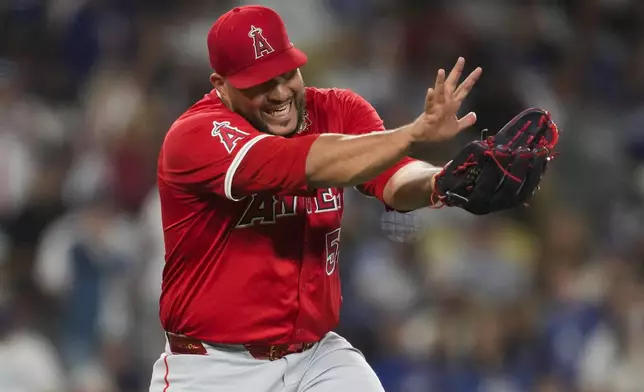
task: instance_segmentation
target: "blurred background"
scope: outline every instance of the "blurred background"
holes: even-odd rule
[[[476,110],[480,121],[468,134],[428,151],[431,163],[444,164],[464,142],[478,137],[482,128],[497,129],[526,107],[537,106],[550,110],[562,130],[559,154],[531,207],[485,217],[475,217],[456,209],[427,210],[405,216],[385,212],[380,204],[350,192],[347,196],[340,261],[345,302],[338,331],[364,352],[389,392],[557,392],[640,392],[644,390],[644,4],[639,0],[449,0],[258,0],[282,13],[293,41],[308,53],[311,61],[302,71],[309,86],[352,88],[374,104],[390,129],[415,119],[422,107],[425,92],[439,67],[451,67],[458,56],[466,57],[468,70],[481,65],[485,71],[463,111]],[[0,0],[0,392],[147,392],[152,362],[162,353],[164,339],[157,316],[163,249],[155,175],[157,153],[164,134],[175,117],[210,90],[205,34],[218,15],[243,2],[216,0]],[[406,232],[391,228],[402,219],[419,229]]]

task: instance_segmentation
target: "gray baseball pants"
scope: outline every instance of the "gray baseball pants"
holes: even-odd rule
[[[153,366],[150,392],[384,392],[382,385],[360,351],[353,347],[347,340],[335,333],[331,332],[306,352],[290,354],[278,360],[272,361],[254,359],[243,346],[221,345],[204,345],[208,355],[171,354],[167,343],[165,351]]]

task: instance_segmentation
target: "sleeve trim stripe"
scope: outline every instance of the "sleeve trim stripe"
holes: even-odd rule
[[[226,172],[224,182],[224,188],[225,196],[229,199],[233,201],[238,201],[244,198],[236,199],[232,194],[232,190],[233,178],[242,161],[252,146],[261,140],[267,137],[271,137],[271,135],[263,134],[265,135],[259,135],[255,137],[246,143],[239,151],[233,159],[229,167]]]

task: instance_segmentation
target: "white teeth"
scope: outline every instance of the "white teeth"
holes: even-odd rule
[[[272,116],[279,117],[285,115],[288,111],[290,107],[290,102],[288,103],[283,105],[275,108],[271,110],[267,110],[266,113]]]

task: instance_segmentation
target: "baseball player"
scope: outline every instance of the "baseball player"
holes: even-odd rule
[[[166,253],[159,315],[167,337],[165,351],[153,367],[150,391],[235,391],[275,392],[280,391],[332,392],[349,391],[383,391],[381,384],[359,351],[335,332],[342,300],[338,268],[344,188],[353,187],[393,209],[407,211],[429,206],[437,175],[443,169],[407,157],[417,144],[449,139],[477,121],[474,112],[458,119],[456,113],[481,74],[478,67],[458,85],[465,63],[461,57],[449,74],[439,69],[434,87],[428,90],[424,111],[415,121],[397,129],[385,130],[381,119],[370,104],[350,90],[307,88],[298,69],[307,63],[307,56],[291,44],[281,17],[268,7],[250,6],[234,8],[216,20],[207,37],[213,89],[178,118],[166,135],[158,161],[158,180]]]

